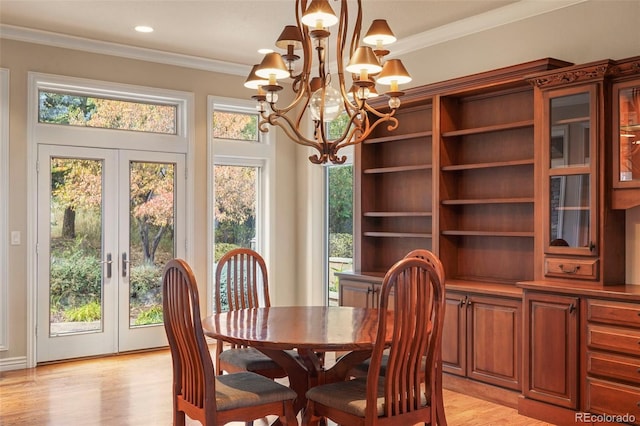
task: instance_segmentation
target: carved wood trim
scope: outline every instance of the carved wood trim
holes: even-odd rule
[[[613,61],[607,60],[607,61],[571,67],[568,69],[562,69],[558,72],[540,74],[527,79],[530,83],[539,88],[544,88],[570,84],[586,81],[600,80],[612,75],[615,68]]]

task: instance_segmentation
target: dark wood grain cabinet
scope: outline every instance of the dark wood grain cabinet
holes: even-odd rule
[[[640,409],[639,374],[640,326],[623,322],[628,310],[607,308],[614,317],[606,320],[591,315],[603,300],[614,303],[640,304],[640,286],[625,286],[625,209],[640,205],[640,176],[635,163],[640,153],[640,56],[622,60],[605,60],[579,65],[548,58],[409,89],[397,114],[399,125],[395,131],[380,125],[366,142],[355,146],[354,175],[354,273],[339,275],[341,305],[376,307],[382,277],[391,266],[413,249],[430,249],[443,261],[446,278],[446,305],[442,349],[443,369],[455,390],[501,394],[495,398],[525,414],[559,424],[573,424],[575,412],[616,413]]]
[[[627,416],[627,422],[640,425],[640,304],[591,298],[583,300],[585,314],[583,327],[584,333],[584,381],[583,406],[585,411],[601,414]],[[629,416],[634,416],[632,421]]]
[[[541,73],[529,78],[536,88],[537,116],[537,162],[540,166],[537,192],[540,196],[536,231],[537,239],[535,279],[554,281],[576,280],[600,286],[624,283],[625,275],[624,211],[611,208],[612,144],[608,129],[610,120],[610,86],[616,63],[610,59]]]
[[[612,203],[614,209],[627,209],[640,205],[640,56],[616,62],[616,74],[613,79],[612,92],[612,129],[613,155],[612,159],[613,169],[612,182],[613,186]]]
[[[517,390],[521,390],[521,300],[496,297],[491,297],[468,293],[448,292],[446,298],[445,320],[442,347],[443,371],[505,388]]]
[[[339,281],[339,305],[346,306],[368,308],[377,308],[379,304],[379,293],[382,281],[382,277],[358,274],[350,273],[337,273]]]
[[[526,354],[523,393],[525,397],[571,409],[579,409],[579,346],[579,297],[525,291],[524,299],[525,330],[524,335],[524,350]]]

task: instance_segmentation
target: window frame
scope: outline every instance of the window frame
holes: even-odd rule
[[[207,248],[207,263],[208,267],[207,276],[207,314],[213,313],[213,295],[215,272],[214,266],[215,258],[215,237],[214,204],[215,200],[214,175],[214,165],[224,165],[258,167],[258,183],[256,206],[256,249],[264,259],[270,276],[274,275],[275,264],[271,259],[273,230],[275,226],[273,209],[275,203],[271,202],[275,196],[275,137],[273,129],[265,133],[259,131],[258,141],[250,141],[213,138],[213,114],[215,110],[221,110],[227,112],[258,114],[253,101],[209,95],[207,105]]]

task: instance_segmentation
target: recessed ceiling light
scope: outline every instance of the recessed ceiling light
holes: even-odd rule
[[[143,33],[150,33],[154,31],[154,29],[153,28],[149,26],[140,25],[135,27],[135,31]]]
[[[272,51],[274,50],[267,48],[262,48],[258,50],[258,53],[262,54],[266,54],[274,52]]]

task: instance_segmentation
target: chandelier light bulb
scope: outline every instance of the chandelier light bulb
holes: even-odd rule
[[[342,109],[342,99],[340,93],[330,85],[324,88],[320,88],[314,92],[310,99],[309,107],[313,121],[319,121],[321,118],[322,100],[324,94],[324,111],[322,115],[324,122],[329,122],[334,120],[340,113]]]

